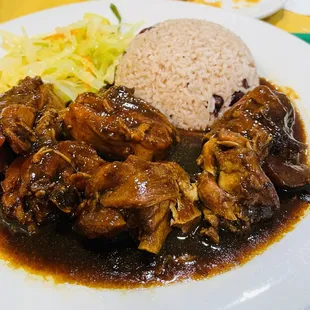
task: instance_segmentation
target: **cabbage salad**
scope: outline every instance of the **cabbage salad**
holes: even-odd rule
[[[6,55],[0,60],[0,93],[6,91],[17,84],[19,80],[27,76],[40,76],[44,82],[54,84],[57,92],[66,100],[74,100],[79,93],[88,91],[95,92],[108,84],[114,84],[115,71],[121,57],[141,25],[121,24],[112,25],[107,18],[92,13],[86,13],[83,19],[68,26],[56,28],[55,33],[30,37],[23,28],[23,35],[17,35],[0,30],[0,37],[2,41],[2,48],[6,51]]]

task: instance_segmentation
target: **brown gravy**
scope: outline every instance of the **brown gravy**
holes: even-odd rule
[[[271,244],[279,239],[294,226],[303,215],[310,201],[309,196],[299,197],[291,197],[281,194],[281,209],[273,219],[256,227],[248,235],[236,235],[223,231],[221,235],[221,245],[215,245],[195,232],[188,236],[184,236],[179,230],[174,230],[168,237],[164,247],[158,256],[137,250],[137,244],[125,234],[113,241],[95,240],[86,240],[73,232],[65,219],[61,223],[45,227],[41,234],[31,237],[15,229],[12,225],[8,224],[0,217],[0,256],[10,262],[11,266],[16,268],[21,267],[32,273],[43,275],[51,275],[57,283],[70,282],[95,287],[118,288],[131,288],[143,286],[161,285],[191,278],[200,279],[226,271],[233,267],[241,265],[264,250]],[[201,133],[182,133],[182,140],[169,155],[167,159],[179,162],[192,176],[199,171],[195,161],[201,150]],[[302,122],[298,116],[295,126],[295,137],[301,141],[306,141],[306,137]]]

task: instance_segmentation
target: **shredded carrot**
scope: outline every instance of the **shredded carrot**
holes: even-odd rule
[[[75,35],[79,34],[80,29],[73,29],[69,32],[73,35]]]
[[[83,56],[84,59],[90,62],[93,60],[89,57],[91,56]]]
[[[65,38],[65,35],[62,33],[57,33],[50,35],[42,39],[47,40],[57,40]],[[77,36],[75,35],[79,34],[79,29],[74,29],[70,30],[71,35]]]
[[[42,39],[45,40],[54,40],[63,39],[65,37],[64,34],[60,33],[55,33],[57,34],[53,34],[48,36]]]

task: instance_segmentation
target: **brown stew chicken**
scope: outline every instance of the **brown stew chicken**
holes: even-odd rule
[[[115,287],[161,284],[191,277],[198,278],[222,271],[241,262],[281,232],[300,216],[307,205],[310,195],[310,169],[307,163],[305,133],[300,119],[289,99],[266,83],[247,93],[203,133],[187,132],[175,129],[162,113],[134,95],[134,90],[121,86],[113,86],[96,94],[84,93],[68,106],[55,94],[52,85],[43,83],[40,78],[26,78],[0,97],[0,153],[2,180],[0,227],[0,250],[12,261],[28,268],[60,276],[60,280],[91,285]]]

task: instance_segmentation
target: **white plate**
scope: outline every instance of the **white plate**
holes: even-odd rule
[[[7,309],[57,310],[80,309],[149,309],[187,309],[191,308],[204,309],[305,309],[310,302],[310,217],[306,217],[293,231],[285,236],[280,242],[273,245],[264,253],[251,261],[244,266],[208,280],[178,284],[166,287],[129,291],[96,290],[74,285],[55,285],[38,277],[29,276],[23,271],[10,270],[3,262],[0,267],[0,309]],[[134,22],[145,19],[147,26],[171,18],[202,18],[222,24],[235,32],[247,43],[257,62],[260,74],[271,79],[279,84],[290,86],[298,92],[301,99],[298,106],[306,123],[308,133],[310,133],[309,108],[310,98],[309,84],[310,70],[310,46],[290,35],[267,24],[259,21],[210,7],[186,3],[137,0],[120,0],[115,2],[125,21]],[[30,34],[51,31],[54,27],[67,24],[81,18],[85,12],[95,12],[112,18],[109,8],[109,1],[89,2],[61,7],[31,15],[0,25],[0,28],[15,32],[20,32],[20,27],[24,26]]]

